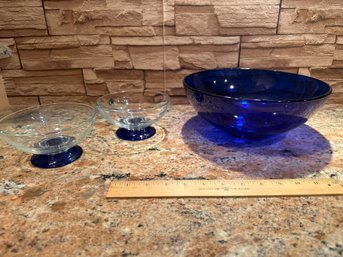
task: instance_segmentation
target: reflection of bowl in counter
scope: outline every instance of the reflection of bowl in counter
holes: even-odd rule
[[[33,165],[44,168],[50,168],[63,166],[74,161],[80,157],[82,153],[82,149],[76,145],[83,141],[90,132],[93,126],[96,117],[96,113],[95,109],[87,105],[75,103],[64,103],[62,104],[53,104],[30,107],[7,115],[0,120],[0,136],[6,142],[22,151],[34,154],[31,160]]]
[[[213,124],[229,133],[239,137],[262,137],[276,135],[290,130],[306,122],[309,117],[322,105],[323,105],[332,91],[329,85],[317,79],[301,75],[268,70],[246,69],[233,68],[228,69],[209,70],[191,74],[184,79],[184,85],[188,99],[200,116]]]
[[[170,100],[169,96],[165,93],[156,91],[134,92],[127,92],[124,91],[103,96],[97,99],[97,108],[104,118],[110,123],[119,127],[116,133],[119,138],[132,141],[143,140],[149,138],[155,134],[155,129],[151,126],[162,117],[168,109]]]

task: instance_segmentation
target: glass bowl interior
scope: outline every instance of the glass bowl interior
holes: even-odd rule
[[[35,154],[47,154],[49,155],[61,153],[76,145],[82,141],[90,132],[95,120],[96,114],[95,108],[84,104],[72,103],[65,103],[61,104],[53,104],[30,107],[7,115],[0,120],[0,136],[8,143],[23,151]]]
[[[327,84],[317,79],[297,74],[268,70],[246,69],[219,69],[217,70],[211,70],[195,73],[188,76],[184,79],[184,83],[185,87],[204,94],[238,100],[275,102],[288,102],[307,101],[322,98],[331,94],[331,87]]]
[[[110,123],[129,130],[140,130],[152,125],[154,123],[164,115],[168,108],[170,100],[169,96],[165,93],[156,91],[146,91],[144,92],[121,92],[105,95],[97,99],[97,107],[104,118]]]

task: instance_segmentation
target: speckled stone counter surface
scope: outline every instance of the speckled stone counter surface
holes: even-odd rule
[[[90,137],[80,145],[85,149],[82,157],[72,164],[61,168],[46,170],[32,167],[29,161],[30,155],[16,150],[0,142],[0,256],[119,256],[123,257],[140,256],[228,256],[293,256],[343,256],[343,196],[310,197],[240,198],[153,199],[107,200],[105,196],[111,180],[190,179],[237,179],[330,177],[343,181],[343,106],[329,105],[323,108],[304,125],[278,138],[256,141],[235,139],[213,127],[196,115],[191,106],[171,106],[170,111],[158,122],[157,135],[149,141],[137,144],[121,142],[114,137],[112,126],[99,118]]]

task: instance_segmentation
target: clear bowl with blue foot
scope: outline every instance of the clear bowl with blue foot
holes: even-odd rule
[[[148,139],[152,137],[156,134],[156,129],[152,125],[160,119],[167,111],[169,106],[170,100],[169,96],[165,93],[157,91],[133,92],[123,91],[105,95],[97,99],[97,107],[100,113],[109,123],[117,126],[116,135],[119,139],[130,141],[139,141]]]
[[[63,103],[59,104],[52,104],[36,106],[27,108],[13,112],[0,119],[0,137],[8,144],[24,152],[33,154],[31,158],[31,163],[35,166],[41,168],[55,168],[64,166],[77,160],[81,156],[83,151],[79,144],[88,136],[92,129],[96,116],[96,109],[88,105],[76,103]]]

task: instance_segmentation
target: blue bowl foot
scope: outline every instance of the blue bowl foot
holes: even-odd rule
[[[147,139],[151,137],[156,134],[156,129],[153,127],[149,126],[144,129],[140,130],[129,130],[122,128],[121,128],[116,131],[116,135],[121,139],[131,141],[136,141],[143,140]]]
[[[71,163],[75,161],[81,156],[83,151],[81,147],[79,146],[74,146],[65,152],[57,154],[51,155],[36,155],[36,154],[31,157],[31,163],[35,166],[41,168],[55,168],[64,166]]]

